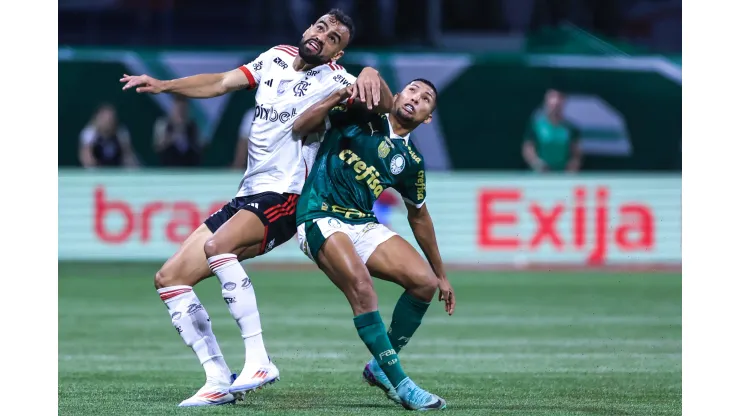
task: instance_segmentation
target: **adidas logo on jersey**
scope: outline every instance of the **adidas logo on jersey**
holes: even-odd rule
[[[264,82],[264,84],[269,85],[267,86],[272,87],[273,80],[271,79],[269,80]]]
[[[247,205],[252,207],[256,209],[259,209],[258,204],[259,203],[248,203]]]

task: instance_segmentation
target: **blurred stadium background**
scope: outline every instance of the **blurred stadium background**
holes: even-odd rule
[[[318,1],[59,0],[59,414],[168,414],[200,386],[202,374],[196,359],[179,340],[151,283],[157,268],[205,217],[234,196],[245,165],[243,141],[254,113],[254,92],[244,91],[213,99],[180,102],[167,95],[149,96],[121,92],[120,75],[146,73],[160,79],[233,69],[275,44],[296,44],[307,25],[330,8],[338,5],[355,18],[359,33],[341,62],[352,74],[369,65],[379,69],[393,90],[417,76],[433,80],[441,94],[434,122],[411,135],[427,161],[428,201],[442,253],[458,293],[459,310],[451,319],[435,307],[401,358],[419,383],[447,398],[452,412],[460,414],[641,414],[681,414],[681,1],[666,0],[424,0]],[[344,298],[291,242],[245,264],[258,294],[268,350],[281,368],[283,382],[229,409],[207,409],[202,413],[307,414],[386,414],[397,409],[358,382],[366,352],[354,333]],[[534,171],[524,158],[524,142],[533,120],[542,115],[545,93],[550,89],[565,93],[564,118],[578,130],[579,169]],[[212,278],[197,288],[229,363],[237,370],[243,357],[241,341]],[[413,242],[400,198],[386,191],[375,209],[382,221]],[[93,166],[96,157],[104,158],[106,145],[95,155],[84,150],[108,131],[114,139],[115,166]],[[389,317],[399,291],[379,282],[382,314]]]

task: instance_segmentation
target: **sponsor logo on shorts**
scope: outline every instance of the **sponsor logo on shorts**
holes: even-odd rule
[[[228,304],[231,304],[236,303],[236,299],[233,297],[224,297],[224,301]]]
[[[181,315],[182,315],[181,312],[176,312],[171,315],[172,320],[176,320],[180,319]]]
[[[230,291],[234,290],[236,287],[236,283],[232,282],[228,282],[224,284],[223,287],[225,290]]]
[[[334,228],[341,228],[341,224],[338,220],[334,218],[330,218],[328,221],[328,225]]]

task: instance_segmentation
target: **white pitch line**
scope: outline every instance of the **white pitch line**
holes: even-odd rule
[[[527,338],[507,338],[497,339],[494,333],[491,338],[483,339],[452,339],[448,338],[432,339],[421,337],[412,339],[410,346],[414,348],[445,347],[461,347],[480,348],[513,346],[518,347],[543,347],[568,348],[581,347],[604,348],[637,347],[653,348],[664,347],[681,348],[682,342],[681,338],[674,339],[656,338],[634,339],[586,338],[549,338],[545,339]],[[269,347],[277,348],[336,347],[351,345],[361,349],[360,343],[352,344],[356,340],[338,339],[301,339],[287,340],[283,339],[268,341]],[[230,340],[219,341],[222,348],[240,348],[243,342]],[[137,343],[140,352],[142,347],[157,347],[162,345],[162,341],[144,341]],[[59,341],[60,346],[67,344],[76,346],[80,341],[75,340]],[[108,344],[120,346],[119,342],[110,341],[110,343],[98,342],[97,346],[104,346]]]
[[[570,359],[575,360],[610,359],[667,359],[672,360],[681,359],[682,354],[678,353],[553,353],[474,353],[457,354],[453,353],[410,353],[401,354],[402,360],[474,360],[481,361],[514,360]],[[63,355],[58,358],[64,361],[84,361],[89,362],[98,361],[123,362],[148,360],[167,361],[193,360],[196,358],[191,354],[151,355],[144,355],[140,354],[128,356],[96,354],[92,355],[77,354],[79,355]],[[331,352],[309,352],[305,351],[291,352],[284,351],[273,353],[276,360],[283,359],[345,359],[358,357],[357,353]]]
[[[527,316],[499,316],[458,317],[436,316],[425,317],[422,325],[431,326],[443,325],[448,326],[538,326],[588,326],[619,325],[655,325],[678,326],[682,325],[681,317],[672,316],[668,317],[652,316],[615,316],[611,315],[601,316],[539,316],[535,317]],[[295,326],[308,327],[312,326],[333,327],[352,327],[350,315],[333,317],[321,316],[275,315],[261,314],[263,325],[275,327],[291,327]],[[141,323],[132,316],[127,315],[118,317],[106,319],[107,322],[126,327],[141,327]]]

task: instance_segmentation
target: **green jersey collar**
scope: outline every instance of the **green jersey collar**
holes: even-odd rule
[[[389,114],[385,114],[384,117],[385,118],[387,123],[388,123],[388,131],[391,139],[403,139],[406,145],[407,144],[408,146],[408,142],[410,134],[411,133],[409,133],[404,136],[400,136],[394,133],[393,130],[392,126],[390,122]]]

